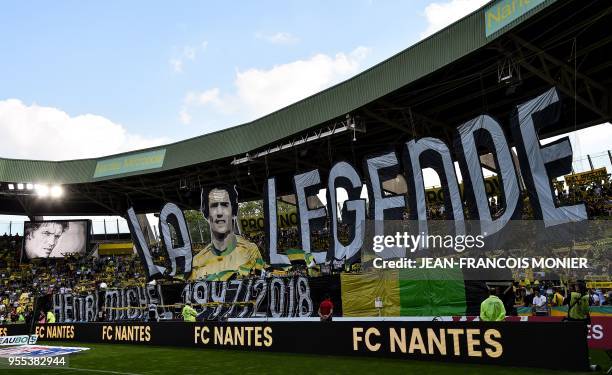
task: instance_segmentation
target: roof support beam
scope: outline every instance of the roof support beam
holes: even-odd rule
[[[108,210],[114,214],[119,216],[123,216],[125,214],[121,212],[118,212],[115,208],[110,206],[106,204],[100,199],[99,200],[96,193],[96,197],[93,196],[86,192],[82,190],[81,189],[80,194],[84,195],[87,199],[93,201],[100,206],[103,207]],[[71,193],[75,192],[72,189],[68,188]]]
[[[411,133],[411,129],[407,127],[401,125],[386,118],[381,116],[370,110],[364,108],[363,113],[366,115],[371,118],[388,126],[401,131],[402,132],[407,134]]]
[[[579,72],[575,72],[573,67],[515,35],[510,35],[515,50],[519,57],[516,61],[524,68],[542,79],[546,82],[556,87],[565,94],[571,97],[574,97],[576,101],[606,120],[611,118],[610,109],[610,90],[593,79]],[[514,54],[506,49],[503,49],[504,54],[509,57],[514,57]],[[554,76],[554,71],[558,72],[558,75]]]

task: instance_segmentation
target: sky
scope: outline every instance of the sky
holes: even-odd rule
[[[0,142],[0,157],[58,160],[101,156],[185,139],[253,120],[349,78],[405,49],[427,35],[484,4],[483,0],[423,1],[360,0],[342,1],[235,1],[231,2],[185,1],[178,3],[147,1],[110,1],[100,2],[66,1],[42,2],[23,1],[5,4],[0,15],[0,127],[4,134]]]
[[[108,0],[103,2],[58,0],[51,2],[20,1],[4,4],[0,15],[0,157],[11,158],[62,160],[102,156],[182,140],[253,120],[345,80],[401,51],[438,30],[484,5],[486,0],[428,0],[272,1],[234,1],[230,2],[190,1],[173,2]],[[612,126],[603,126],[600,130],[573,137],[574,151],[606,151],[612,140]]]

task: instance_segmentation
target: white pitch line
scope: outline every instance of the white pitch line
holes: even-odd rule
[[[66,367],[59,367],[61,368],[69,370],[81,371],[85,371],[103,373],[113,374],[122,375],[141,375],[143,374],[134,373],[122,372],[106,370],[88,369],[84,368]]]

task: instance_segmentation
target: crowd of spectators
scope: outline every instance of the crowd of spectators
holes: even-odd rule
[[[35,297],[41,295],[59,293],[70,293],[83,294],[94,292],[99,285],[103,283],[112,288],[121,288],[131,286],[142,285],[146,282],[144,272],[140,261],[136,255],[108,256],[97,257],[77,255],[71,255],[64,258],[49,258],[33,259],[27,262],[20,260],[20,252],[15,252],[14,248],[21,248],[21,237],[3,237],[0,243],[0,322],[25,322],[29,320],[34,309]]]
[[[525,315],[526,311],[536,316],[550,316],[553,307],[567,306],[565,321],[581,321],[591,324],[591,318],[590,311],[593,306],[600,306],[612,297],[612,291],[588,290],[585,283],[581,281],[570,284],[568,288],[561,286],[554,286],[546,282],[540,283],[536,281],[532,286],[528,280],[511,283],[504,287],[489,288],[489,296],[481,303],[479,316],[482,321],[504,321],[509,316]]]
[[[609,175],[606,180],[601,183],[594,182],[588,185],[570,186],[567,190],[559,187],[556,190],[558,204],[570,204],[578,202],[586,202],[588,218],[596,218],[604,216],[612,216],[612,182]]]
[[[577,291],[570,286],[559,284],[559,281],[541,281],[537,280],[530,282],[527,278],[513,283],[505,287],[501,286],[494,287],[494,294],[502,300],[507,314],[516,316],[520,308],[527,308],[534,315],[546,316],[550,314],[552,307],[559,307],[567,305],[567,297],[571,291]],[[606,306],[612,306],[612,289],[606,288],[585,288],[584,293],[588,296],[589,306],[593,307]],[[522,309],[523,314],[526,311]]]

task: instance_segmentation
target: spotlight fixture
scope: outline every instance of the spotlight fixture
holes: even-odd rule
[[[6,184],[5,192],[13,195],[28,196],[37,196],[40,198],[53,198],[53,199],[62,197],[64,193],[64,188],[60,185],[54,185],[43,183],[21,182],[11,182]]]
[[[41,184],[40,186],[39,184],[36,190],[36,191],[39,197],[44,198],[48,196],[49,194],[49,189],[48,185]]]
[[[505,96],[510,96],[514,94],[519,86],[522,84],[522,78],[521,74],[520,65],[515,61],[511,57],[505,60],[498,63],[498,83],[506,86]]]
[[[63,195],[63,191],[62,187],[58,185],[55,185],[51,187],[50,192],[52,198],[59,198]]]

